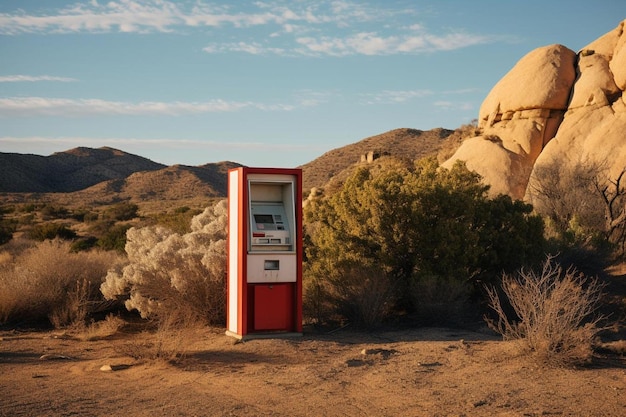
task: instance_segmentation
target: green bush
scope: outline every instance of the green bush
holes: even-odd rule
[[[35,225],[28,233],[29,238],[40,241],[50,240],[57,238],[68,240],[76,238],[76,233],[64,224],[58,223],[44,223],[39,225]]]
[[[337,274],[320,279],[307,281],[305,293],[306,316],[316,324],[321,324],[334,319],[338,321],[345,319],[357,327],[372,328],[379,326],[390,316],[394,308],[398,291],[391,277],[383,271],[373,266],[367,266],[360,264],[350,264],[337,269]]]
[[[416,319],[420,324],[432,326],[457,326],[462,325],[466,322],[475,318],[475,310],[470,303],[471,287],[468,282],[456,279],[436,276],[423,276],[418,280],[414,281],[410,289],[411,295],[411,299],[414,300],[415,315]]]
[[[98,239],[92,236],[81,238],[74,241],[71,245],[71,251],[74,252],[86,251],[92,249],[97,245]]]
[[[139,208],[136,204],[124,202],[125,203],[119,203],[105,210],[104,215],[105,218],[114,220],[121,221],[131,220],[138,217],[138,210]]]
[[[99,247],[104,250],[114,250],[123,253],[125,248],[126,240],[126,233],[132,226],[125,224],[112,224],[106,231],[97,241],[96,244]]]
[[[55,219],[65,219],[70,217],[70,210],[65,207],[56,206],[48,204],[45,204],[41,209],[41,213],[44,219],[48,220]]]
[[[20,210],[26,213],[33,213],[36,209],[36,205],[33,203],[28,203],[21,206]]]
[[[88,210],[89,209],[79,209],[71,212],[70,217],[80,222],[90,222],[98,219],[98,214]]]
[[[17,227],[17,222],[14,220],[4,219],[1,213],[0,216],[0,246],[8,242],[12,239],[13,235]]]
[[[192,218],[203,211],[194,208],[193,210],[185,206],[176,209],[171,213],[167,213],[159,214],[156,218],[157,224],[161,225],[176,233],[183,234],[189,233],[191,231],[190,226]]]
[[[504,196],[488,199],[488,187],[481,182],[481,178],[458,163],[450,170],[440,169],[434,158],[423,160],[414,165],[391,158],[380,158],[376,163],[361,167],[348,179],[339,191],[324,198],[313,199],[305,206],[306,230],[306,254],[305,271],[307,281],[333,279],[336,287],[343,278],[348,286],[351,265],[376,265],[399,289],[402,296],[399,300],[398,309],[415,309],[420,303],[420,294],[410,288],[419,288],[419,280],[438,277],[446,282],[452,280],[469,284],[470,288],[481,289],[483,283],[497,280],[502,270],[510,270],[540,259],[543,253],[543,225],[540,218],[531,214],[532,207]]]

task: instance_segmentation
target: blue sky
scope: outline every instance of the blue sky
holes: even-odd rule
[[[251,166],[294,167],[309,162],[325,152],[392,129],[405,127],[426,130],[438,127],[454,129],[477,118],[480,105],[492,87],[520,58],[537,47],[558,43],[577,51],[617,26],[626,16],[626,0],[432,1],[408,0],[362,1],[207,1],[127,0],[97,1],[1,0],[0,5],[0,151],[46,155],[80,146],[95,147],[110,146],[166,164],[198,165],[227,160]]]

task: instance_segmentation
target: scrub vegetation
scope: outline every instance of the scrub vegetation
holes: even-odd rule
[[[563,201],[580,201],[583,194],[589,204],[566,209],[541,202],[540,209],[505,196],[492,197],[478,175],[459,163],[449,170],[440,168],[434,156],[414,162],[384,155],[368,163],[355,164],[342,180],[317,191],[306,200],[304,211],[304,312],[306,323],[318,329],[340,328],[379,329],[383,326],[445,326],[478,328],[485,314],[489,325],[506,339],[517,339],[537,358],[560,365],[588,363],[605,322],[595,313],[605,300],[599,275],[608,263],[622,260],[624,243],[624,194],[622,177],[602,182],[600,169],[585,182],[579,172],[559,173],[560,182],[540,184],[546,198],[553,192],[574,194]],[[122,327],[111,315],[100,329],[95,323],[106,316],[97,306],[108,306],[112,312],[130,311],[166,338],[185,340],[175,329],[205,325],[223,326],[225,319],[225,284],[227,221],[226,201],[208,202],[204,211],[188,204],[149,213],[131,202],[89,207],[39,203],[5,205],[2,210],[0,258],[0,322],[3,326],[40,325],[79,329],[84,339]],[[133,357],[180,358],[182,344],[158,343],[130,345]],[[617,300],[618,321],[626,302]]]

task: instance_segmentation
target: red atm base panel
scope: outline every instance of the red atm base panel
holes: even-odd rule
[[[294,283],[281,283],[277,284],[258,284],[250,285],[248,293],[253,295],[249,311],[253,313],[253,331],[285,331],[289,332],[294,330],[294,298],[295,290]]]

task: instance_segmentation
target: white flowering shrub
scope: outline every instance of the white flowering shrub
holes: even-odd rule
[[[225,317],[225,292],[227,221],[227,201],[223,200],[192,219],[190,233],[180,235],[160,226],[132,228],[127,231],[127,242],[125,248],[128,258],[128,264],[120,268],[109,270],[100,292],[108,299],[126,298],[125,307],[130,310],[136,309],[144,318],[170,319],[174,316],[181,320],[198,319],[210,323],[222,323]]]

